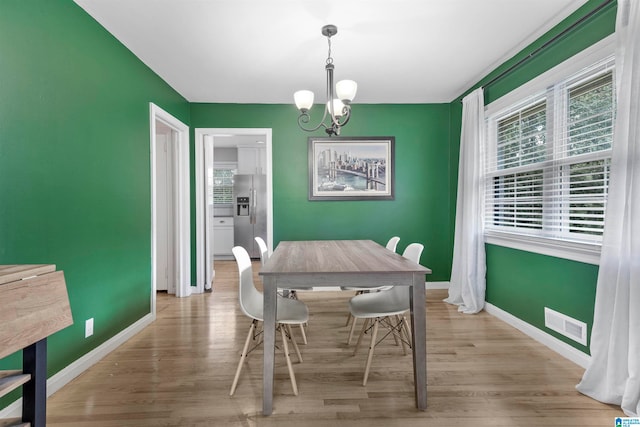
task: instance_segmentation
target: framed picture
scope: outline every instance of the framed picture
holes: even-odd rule
[[[308,137],[309,186],[309,200],[394,200],[394,153],[395,137]]]

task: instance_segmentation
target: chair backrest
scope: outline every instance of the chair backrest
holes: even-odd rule
[[[418,264],[420,263],[421,254],[424,248],[423,244],[417,243],[412,243],[407,246],[403,252],[402,256]]]
[[[268,250],[267,246],[265,242],[261,237],[257,236],[256,235],[255,240],[258,245],[260,253],[261,264],[264,265],[268,258],[269,257]]]
[[[239,277],[239,300],[241,309],[248,317],[262,321],[263,319],[263,295],[255,287],[253,280],[253,274],[251,258],[246,250],[240,246],[235,246],[232,251],[238,265]]]
[[[424,248],[423,244],[417,243],[412,243],[407,246],[403,252],[402,256],[418,264],[420,263],[421,254]],[[398,298],[398,300],[405,302],[406,300],[407,308],[409,308],[410,290],[410,286],[393,286],[388,292],[392,293],[393,298]]]
[[[393,236],[395,237],[391,237],[387,243],[386,246],[387,249],[393,252],[396,252],[397,245],[400,240],[401,239],[397,236]]]

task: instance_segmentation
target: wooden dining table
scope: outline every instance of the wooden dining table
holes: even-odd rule
[[[425,274],[432,274],[430,269],[411,261],[371,240],[319,240],[315,241],[281,241],[259,272],[263,282],[264,304],[264,349],[263,372],[263,415],[270,415],[273,410],[273,383],[274,373],[277,288],[309,288],[345,286],[351,287],[400,286],[408,286],[412,288],[410,301],[415,399],[416,407],[420,410],[426,410],[427,397],[426,380],[426,325]]]

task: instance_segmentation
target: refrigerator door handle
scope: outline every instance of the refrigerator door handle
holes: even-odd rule
[[[254,188],[252,188],[251,191],[252,198],[250,212],[250,224],[256,224],[257,201],[257,190]]]

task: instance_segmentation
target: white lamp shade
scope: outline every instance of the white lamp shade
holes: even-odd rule
[[[294,93],[294,99],[296,106],[299,110],[310,110],[313,104],[314,98],[314,92],[307,90],[299,90]]]
[[[343,110],[345,106],[345,104],[339,99],[333,99],[333,103],[332,108],[334,110],[328,110],[333,113],[333,117],[341,117],[343,114]],[[329,102],[327,102],[327,106],[329,109]]]
[[[340,80],[336,85],[336,93],[339,99],[342,100],[352,101],[355,97],[357,90],[357,83],[352,80]]]

